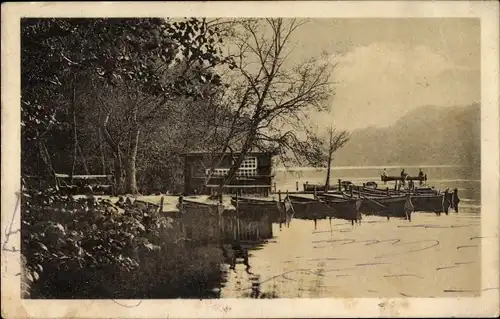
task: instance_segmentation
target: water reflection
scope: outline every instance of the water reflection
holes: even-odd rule
[[[480,219],[477,213],[466,211],[461,215],[453,213],[448,216],[421,213],[416,215],[412,226],[405,221],[395,219],[388,220],[374,216],[365,217],[366,222],[361,226],[337,220],[330,226],[328,220],[319,220],[317,231],[309,221],[293,220],[290,227],[281,231],[276,230],[276,240],[257,250],[250,250],[248,262],[251,266],[251,271],[245,271],[245,265],[236,265],[235,269],[228,274],[226,283],[221,292],[221,298],[249,297],[254,298],[335,297],[391,297],[403,295],[425,297],[451,295],[452,291],[461,290],[460,295],[476,295],[480,289],[480,245],[475,241],[480,235]],[[341,232],[349,228],[350,232]]]
[[[356,297],[429,297],[478,296],[481,290],[481,267],[480,263],[481,243],[488,240],[498,240],[498,238],[482,238],[480,226],[480,181],[479,173],[466,167],[427,167],[424,172],[430,177],[429,184],[439,189],[458,187],[461,201],[459,213],[452,211],[447,215],[438,216],[433,213],[415,212],[412,222],[394,218],[390,220],[375,216],[364,216],[361,224],[352,225],[347,221],[337,219],[312,221],[294,219],[288,228],[279,229],[278,225],[273,226],[274,240],[258,248],[249,250],[248,265],[236,264],[233,270],[227,272],[227,280],[221,291],[221,298],[235,298]],[[276,176],[277,189],[294,191],[297,183],[324,183],[324,172],[312,169],[296,173],[278,172]],[[379,179],[380,168],[375,167],[370,169],[348,168],[334,170],[332,181],[336,182],[336,178],[356,180],[356,183]],[[394,172],[399,173],[399,168],[393,168]]]

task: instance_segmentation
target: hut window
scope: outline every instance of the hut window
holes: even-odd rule
[[[229,169],[214,169],[213,174],[213,176],[224,176],[228,174]],[[206,172],[207,176],[210,172],[210,169],[207,169]]]
[[[240,176],[256,176],[256,170],[254,169],[239,169],[237,173]]]
[[[245,169],[250,169],[254,170],[257,169],[257,158],[255,157],[246,157],[242,162],[240,166],[240,169],[244,170]]]

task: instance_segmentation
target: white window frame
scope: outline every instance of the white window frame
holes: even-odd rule
[[[255,156],[249,156],[244,159],[236,173],[237,176],[252,177],[257,175],[257,157]],[[215,177],[222,177],[227,175],[230,169],[226,168],[214,168],[212,176]],[[252,160],[252,165],[247,165],[249,166],[242,167],[244,163],[249,164],[244,162],[249,160]],[[207,177],[210,173],[212,169],[206,169],[205,173],[206,173]]]
[[[239,176],[246,177],[253,177],[257,175],[257,170],[253,169],[240,169],[237,171],[237,175]]]
[[[213,172],[212,177],[221,177],[227,175],[229,171],[229,169],[225,169],[217,168],[218,169],[214,169]],[[209,173],[210,175],[211,169],[206,169],[206,174],[208,177]]]
[[[247,169],[252,170],[256,170],[258,165],[257,164],[257,157],[255,156],[247,156],[242,162],[239,168],[240,169],[244,170]],[[252,166],[249,166],[243,167],[243,164],[248,160],[253,160],[253,162]]]

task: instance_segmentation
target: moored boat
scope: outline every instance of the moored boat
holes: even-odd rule
[[[442,206],[443,194],[438,194],[438,192],[434,190],[429,188],[430,189],[415,189],[410,192],[411,198],[412,203],[414,206],[415,211],[426,212],[430,212],[439,213],[443,211]],[[353,194],[357,195],[360,194],[370,197],[375,197],[379,198],[385,196],[403,196],[408,194],[409,190],[402,190],[399,192],[392,190],[388,190],[368,189],[370,188],[359,191],[353,191]]]
[[[401,176],[387,176],[381,175],[381,180],[382,182],[393,181],[401,181],[405,179]],[[409,180],[414,181],[427,181],[427,175],[422,175],[424,176],[406,176],[406,180],[409,181]]]
[[[363,200],[360,207],[361,212],[367,215],[376,215],[388,217],[402,217],[406,218],[406,214],[404,208],[407,196],[408,195],[381,195],[367,194],[360,192],[356,195]]]
[[[246,215],[251,215],[251,216],[264,214],[268,214],[272,222],[285,222],[286,218],[285,214],[283,213],[284,209],[284,203],[281,203],[275,200],[268,199],[252,198],[241,198],[231,197],[231,204]]]
[[[440,194],[436,195],[432,194],[412,194],[411,199],[415,209],[415,211],[430,212],[439,213],[443,212],[443,205],[442,205],[444,194]]]
[[[317,184],[311,184],[305,183],[304,185],[303,183],[304,192],[315,192],[313,191],[320,192],[324,192],[325,190],[325,185]]]
[[[324,202],[331,210],[332,217],[339,219],[349,220],[353,223],[361,220],[360,209],[362,202],[359,198],[348,198],[341,195],[335,194],[322,194],[318,196],[320,200]]]
[[[313,220],[317,219],[321,219],[332,216],[332,209],[324,202],[316,199],[303,197],[300,196],[288,195],[288,197],[291,201],[294,213],[294,218],[303,219]]]

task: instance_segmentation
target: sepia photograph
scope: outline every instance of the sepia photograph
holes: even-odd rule
[[[5,174],[15,172],[4,166],[4,155],[15,155],[5,143],[17,143],[19,173],[11,208],[2,206],[2,258],[19,256],[18,289],[21,300],[139,300],[214,300],[230,314],[231,302],[264,300],[293,303],[290,299],[324,301],[328,298],[376,298],[379,309],[395,298],[427,298],[439,304],[441,298],[498,298],[498,215],[498,185],[498,102],[485,101],[483,24],[479,16],[386,17],[340,16],[244,16],[213,13],[169,14],[167,9],[156,13],[116,16],[98,13],[86,16],[21,14],[17,21],[19,96],[9,107],[20,114],[8,120],[2,97],[2,127],[7,121],[18,128],[14,139],[2,128],[2,198]],[[487,314],[498,314],[498,299],[485,304]],[[496,272],[496,282],[484,278],[485,266]],[[486,121],[486,104],[497,108]],[[313,306],[301,313],[316,314]],[[498,61],[498,50],[488,54]],[[263,308],[257,316],[268,316]],[[497,125],[488,131],[484,124]]]

